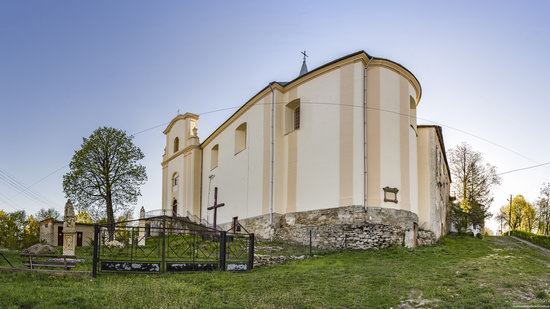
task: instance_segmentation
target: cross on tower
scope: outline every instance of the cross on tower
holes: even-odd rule
[[[215,186],[214,195],[214,205],[211,206],[206,209],[209,210],[214,210],[214,219],[213,217],[214,230],[217,231],[217,209],[220,207],[222,207],[226,204],[222,203],[218,204],[217,199],[218,188],[216,187]]]
[[[308,57],[308,56],[305,50],[300,53],[303,54],[303,61],[305,62],[306,61],[306,57]]]

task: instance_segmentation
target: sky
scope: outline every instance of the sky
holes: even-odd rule
[[[33,214],[41,208],[54,207],[61,212],[66,199],[62,189],[62,178],[74,152],[98,126],[110,126],[126,130],[130,134],[153,128],[135,136],[134,142],[144,151],[148,178],[136,208],[161,209],[161,158],[165,142],[163,127],[179,112],[201,113],[241,105],[271,81],[289,81],[298,75],[302,60],[300,51],[307,49],[309,70],[358,50],[398,62],[413,72],[422,85],[423,93],[418,110],[419,123],[442,123],[447,150],[463,142],[468,143],[501,172],[550,161],[550,90],[550,18],[550,1],[313,1],[108,1],[0,1],[0,169],[17,180],[20,188],[29,188],[24,194],[0,180],[0,209],[11,210],[22,209]],[[511,194],[520,194],[534,202],[544,181],[550,181],[550,166],[502,175],[502,185],[495,188],[491,211],[495,213]],[[235,110],[200,115],[199,136],[204,139]],[[488,227],[497,228],[492,220]]]

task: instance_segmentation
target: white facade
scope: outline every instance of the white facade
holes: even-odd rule
[[[212,213],[206,209],[213,204],[215,186],[219,189],[218,200],[226,205],[218,209],[218,223],[228,223],[236,216],[240,219],[347,206],[381,207],[405,210],[418,214],[420,195],[418,165],[420,152],[417,145],[416,108],[421,96],[421,88],[414,75],[399,64],[383,59],[372,57],[361,51],[339,59],[305,74],[288,83],[271,83],[245,104],[200,145],[191,128],[198,125],[198,116],[190,114],[177,116],[165,131],[167,144],[163,161],[163,209],[172,209],[174,200],[178,201],[178,215],[190,214],[212,223]],[[173,146],[176,136],[185,150],[174,151]],[[173,175],[180,175],[181,182],[174,186]],[[398,191],[395,199],[383,189]]]
[[[434,232],[437,238],[447,233],[448,229],[447,221],[451,179],[444,148],[441,127],[435,126],[418,126],[418,143],[419,195],[419,201],[421,206],[418,213],[420,227]]]

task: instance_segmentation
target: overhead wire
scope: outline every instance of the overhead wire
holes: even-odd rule
[[[531,169],[543,166],[550,165],[550,162],[546,162],[546,163],[539,164],[531,166],[529,166],[512,170],[507,171],[500,173],[497,174],[498,176],[507,174],[520,171]]]
[[[52,205],[53,203],[43,196],[33,190],[25,190],[25,185],[17,179],[9,174],[8,172],[0,168],[0,181],[1,181],[11,187],[15,190],[21,192],[27,196],[27,197],[44,204],[48,205]]]
[[[45,198],[33,191],[29,194],[27,194],[32,187],[50,177],[61,170],[69,166],[69,164],[66,164],[27,186],[18,181],[12,181],[16,180],[4,171],[5,176],[2,180],[2,174],[0,174],[0,180],[6,183],[12,183],[12,187],[19,192],[6,200],[10,202],[16,197],[23,194],[30,198],[46,204]],[[536,161],[510,148],[470,132],[438,122],[428,119],[420,117],[416,117],[417,119],[435,124],[461,133],[467,135],[471,136],[480,140],[498,147],[535,163],[538,163]],[[357,108],[365,108],[363,105],[344,104],[333,102],[319,102],[301,101],[300,104],[320,105],[343,106],[347,106]],[[242,105],[238,106],[234,106],[212,110],[199,113],[199,115],[204,115],[241,108]],[[372,107],[366,107],[366,109],[375,110],[407,117],[411,115],[385,109]],[[132,137],[149,131],[168,124],[170,122],[165,122],[131,134]],[[549,162],[515,170],[507,171],[497,175],[502,175],[518,171],[549,165]],[[257,103],[252,106],[260,105],[283,104],[288,104],[285,102],[276,102],[274,103]]]

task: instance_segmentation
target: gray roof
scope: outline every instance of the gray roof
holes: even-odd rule
[[[305,59],[304,59],[300,72],[299,76],[301,76],[309,72],[308,71],[308,70]]]

